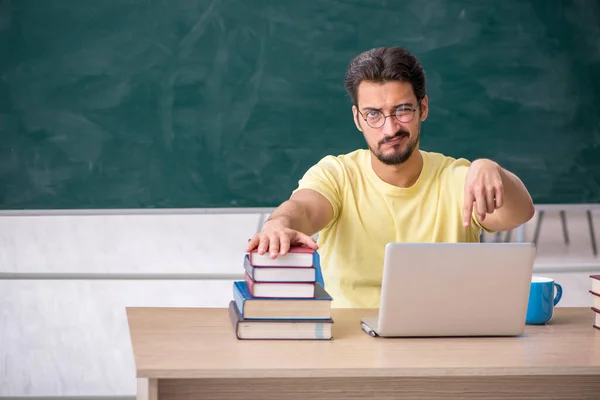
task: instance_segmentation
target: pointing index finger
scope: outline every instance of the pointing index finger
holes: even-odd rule
[[[472,210],[473,212],[474,197],[471,191],[466,191],[465,194],[463,209],[463,226],[465,227],[469,227],[471,222]]]

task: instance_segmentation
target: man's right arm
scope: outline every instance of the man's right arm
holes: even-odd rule
[[[294,192],[292,196],[273,211],[261,230],[249,241],[246,251],[251,251],[258,247],[258,252],[262,254],[269,252],[272,258],[286,254],[292,244],[303,244],[316,250],[317,246],[311,236],[323,229],[331,220],[334,216],[334,210],[329,200],[317,191],[310,189],[301,189]]]

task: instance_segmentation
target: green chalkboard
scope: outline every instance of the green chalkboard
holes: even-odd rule
[[[422,148],[466,158],[491,157],[519,175],[526,183],[537,203],[588,203],[600,201],[600,5],[597,1],[541,0],[470,1],[268,0],[155,0],[0,0],[0,208],[11,209],[219,207],[272,207],[286,199],[305,170],[326,154],[340,154],[366,145],[352,122],[350,104],[342,85],[347,63],[359,52],[375,46],[403,45],[420,57],[427,74],[431,111],[422,131]]]

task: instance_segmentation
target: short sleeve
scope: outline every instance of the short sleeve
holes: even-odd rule
[[[330,203],[333,209],[333,216],[332,221],[336,220],[340,212],[342,205],[342,189],[344,186],[344,168],[340,161],[335,156],[325,156],[316,164],[307,170],[300,180],[297,187],[292,194],[301,189],[311,189],[323,195]]]
[[[464,204],[464,190],[466,182],[466,177],[471,163],[467,160],[463,158],[459,158],[451,163],[449,167],[448,167],[452,176],[452,188],[455,192],[455,198],[458,199],[461,218],[462,220],[462,212]],[[489,233],[493,232],[480,223],[476,215],[476,209],[474,208],[471,215],[472,226],[476,226],[479,231],[484,230]]]

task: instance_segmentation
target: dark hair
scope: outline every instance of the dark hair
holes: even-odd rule
[[[388,48],[383,47],[376,48],[363,52],[353,59],[348,68],[344,81],[344,85],[351,98],[353,104],[357,106],[357,93],[359,84],[363,81],[383,82],[392,81],[400,81],[409,82],[412,86],[418,102],[426,95],[425,74],[423,68],[415,56],[405,49],[401,47],[394,47]]]

